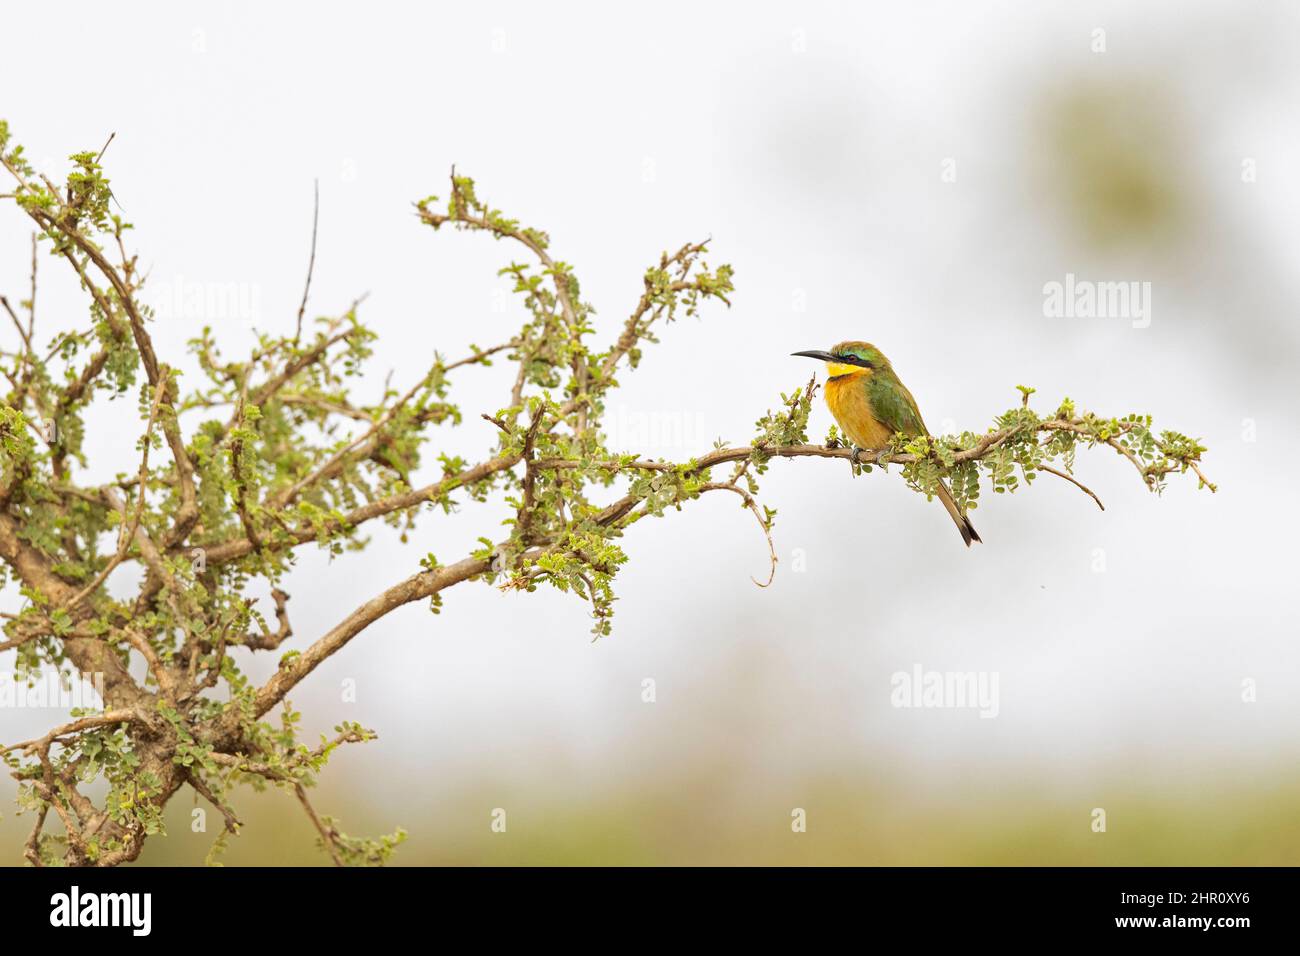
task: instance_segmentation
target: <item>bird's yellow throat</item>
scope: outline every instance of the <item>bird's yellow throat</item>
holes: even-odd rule
[[[863,374],[870,371],[862,366],[844,363],[828,362],[826,366],[828,377],[832,378],[856,374]]]

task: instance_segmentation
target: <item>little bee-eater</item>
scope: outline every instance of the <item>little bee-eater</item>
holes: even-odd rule
[[[792,354],[826,361],[828,378],[824,393],[828,406],[844,434],[860,449],[877,451],[885,448],[896,432],[911,437],[929,434],[912,395],[896,375],[888,359],[872,345],[859,341],[849,341],[836,344],[829,351],[809,350]],[[959,509],[946,484],[940,480],[937,495],[959,530],[966,545],[981,541],[970,521]]]

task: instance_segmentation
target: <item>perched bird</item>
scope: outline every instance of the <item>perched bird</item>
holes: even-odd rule
[[[828,378],[824,393],[828,406],[845,435],[860,449],[877,451],[886,447],[896,432],[911,437],[929,434],[912,395],[896,375],[887,358],[872,345],[857,340],[836,344],[828,351],[811,350],[792,354],[826,361]],[[947,485],[941,481],[936,494],[958,528],[966,545],[981,541],[970,521],[957,506]]]

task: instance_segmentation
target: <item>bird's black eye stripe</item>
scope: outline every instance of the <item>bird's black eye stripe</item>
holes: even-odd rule
[[[836,360],[844,364],[849,364],[867,368],[873,367],[869,362],[854,354],[838,355]]]

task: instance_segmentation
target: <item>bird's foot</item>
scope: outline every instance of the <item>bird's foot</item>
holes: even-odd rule
[[[850,458],[851,462],[855,465],[862,465],[861,456],[863,449],[855,445],[852,448]]]

